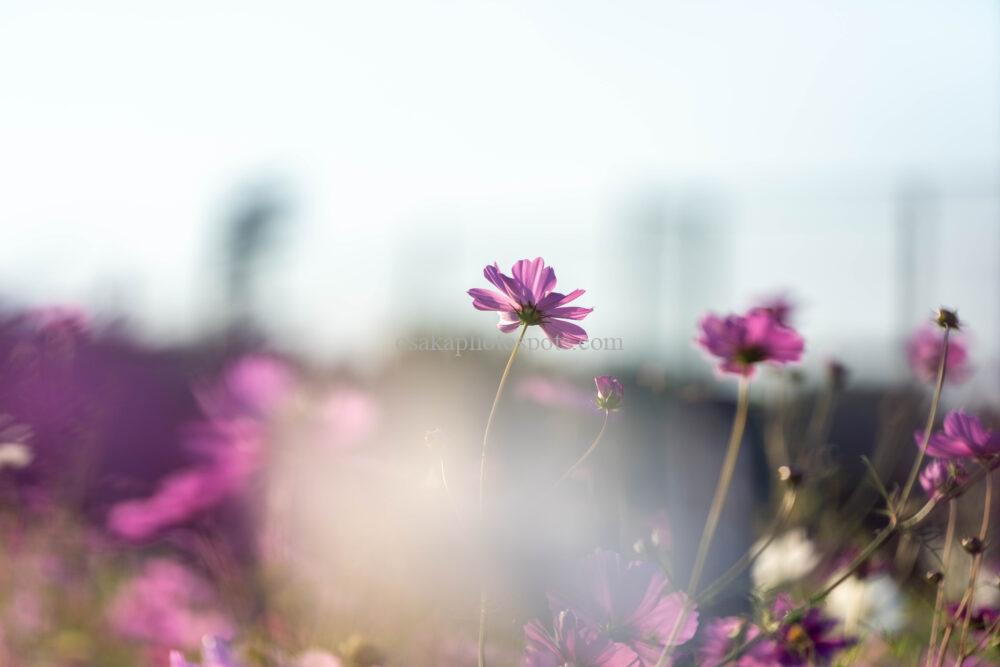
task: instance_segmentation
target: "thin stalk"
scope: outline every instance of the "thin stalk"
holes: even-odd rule
[[[795,488],[788,488],[783,497],[779,511],[765,535],[764,539],[752,547],[722,575],[696,597],[696,604],[700,605],[710,600],[716,595],[723,590],[743,572],[753,564],[774,540],[790,515],[794,507],[797,495]]]
[[[597,435],[591,445],[585,452],[553,485],[553,489],[565,480],[583,464],[592,454],[596,449],[604,434],[609,421],[609,411],[604,409],[604,417],[602,425]]]
[[[736,411],[726,452],[712,504],[709,511],[699,545],[687,590],[687,599],[667,639],[664,649],[655,667],[664,667],[672,651],[672,646],[688,613],[702,574],[716,529],[718,525],[735,469],[746,424],[749,404],[749,380],[744,377],[740,379]]]
[[[527,330],[527,324],[521,326],[519,335],[505,366],[499,382],[498,388],[485,426],[482,444],[479,484],[479,521],[483,539],[485,539],[484,512],[484,496],[487,460],[487,448],[489,435],[499,401],[501,397],[513,363]],[[485,581],[481,582],[478,645],[478,667],[486,667],[485,657],[487,609],[488,602]]]
[[[935,652],[938,628],[941,619],[945,588],[945,579],[950,568],[951,552],[953,546],[957,516],[957,501],[953,499],[949,501],[949,512],[944,541],[944,548],[942,558],[942,579],[937,583],[937,588],[926,662],[926,667],[931,667]]]
[[[965,657],[965,650],[971,618],[972,606],[976,583],[981,567],[984,553],[981,551],[974,556],[966,597],[966,612],[962,627],[959,644],[959,652],[960,660]],[[986,478],[983,513],[978,539],[985,549],[991,515],[993,486],[992,475],[987,474]]]
[[[942,343],[942,352],[939,364],[935,388],[918,456],[914,463],[902,492],[898,505],[899,511],[904,507],[911,493],[920,471],[921,466],[926,455],[926,451],[933,428],[941,396],[946,373],[946,367],[949,348],[949,328],[945,328]]]

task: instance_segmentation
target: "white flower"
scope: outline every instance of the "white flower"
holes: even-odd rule
[[[773,540],[763,551],[753,565],[752,576],[755,587],[760,590],[772,589],[787,581],[800,579],[814,569],[820,560],[814,545],[808,538],[803,529],[793,529]],[[754,548],[759,548],[760,542]]]
[[[826,610],[834,617],[840,620],[846,633],[853,634],[872,632],[887,634],[897,632],[903,627],[905,620],[904,606],[899,586],[890,576],[882,574],[863,578],[852,575],[831,591],[826,601]]]
[[[29,465],[33,459],[33,453],[30,447],[20,442],[10,442],[0,444],[0,469],[7,467],[18,469],[23,468]]]

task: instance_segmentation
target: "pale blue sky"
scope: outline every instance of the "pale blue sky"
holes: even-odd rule
[[[25,300],[68,299],[129,304],[150,335],[182,337],[206,325],[218,308],[218,292],[205,288],[216,225],[240,184],[276,174],[299,200],[292,233],[276,262],[261,301],[284,339],[316,351],[368,350],[383,345],[377,335],[403,320],[436,318],[476,327],[463,296],[485,262],[542,253],[569,283],[590,288],[595,329],[608,335],[630,334],[637,327],[627,279],[631,245],[621,239],[632,205],[650,192],[710,191],[727,204],[725,277],[696,292],[722,309],[787,284],[807,303],[803,326],[828,348],[851,347],[854,337],[889,337],[892,329],[892,195],[911,174],[931,182],[943,193],[941,242],[950,264],[927,284],[928,301],[951,300],[981,316],[985,339],[1000,335],[997,219],[1000,154],[1000,9],[992,2],[853,1],[843,2],[472,2],[420,0],[401,2],[44,2],[7,0],[0,9],[0,292]],[[690,334],[665,311],[666,350],[678,348]],[[665,298],[692,290],[666,268]],[[422,257],[439,257],[441,271],[428,271]],[[850,335],[843,331],[845,310],[853,312]]]

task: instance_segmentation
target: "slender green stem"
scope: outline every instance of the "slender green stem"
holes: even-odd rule
[[[484,522],[485,518],[484,507],[485,486],[488,444],[489,435],[496,411],[513,363],[527,330],[527,324],[521,326],[519,335],[508,359],[500,379],[498,388],[485,426],[482,444],[479,483],[479,516],[481,539],[485,539],[485,529]],[[487,614],[488,602],[485,581],[481,582],[478,645],[478,667],[486,667],[485,655]]]
[[[942,349],[935,388],[919,452],[905,484],[897,506],[901,512],[911,493],[920,471],[924,459],[926,455],[926,451],[933,428],[941,396],[946,373],[947,358],[949,349],[949,328],[945,328],[942,343]]]
[[[712,599],[716,595],[723,590],[743,572],[752,565],[776,538],[793,510],[797,495],[795,489],[789,488],[785,493],[778,512],[763,540],[754,545],[722,575],[696,597],[696,604],[700,605]]]
[[[666,641],[664,649],[656,663],[656,667],[664,667],[672,651],[672,646],[689,611],[703,571],[715,532],[717,528],[736,466],[746,424],[749,405],[749,380],[745,377],[740,379],[736,409],[730,437],[715,493],[701,538],[687,589],[687,599]]]
[[[942,561],[942,579],[937,583],[937,588],[926,662],[926,667],[931,667],[935,654],[937,634],[941,619],[945,588],[945,578],[950,569],[951,553],[953,545],[957,518],[957,501],[953,499],[949,501],[949,509],[948,520],[945,534]]]
[[[577,461],[563,473],[553,486],[553,490],[556,487],[571,475],[591,456],[598,446],[605,432],[609,418],[609,411],[604,409],[604,417],[602,425],[597,435],[591,445]]]
[[[959,645],[959,652],[960,662],[966,655],[965,651],[972,611],[972,603],[975,591],[976,582],[981,568],[983,557],[983,552],[981,549],[979,553],[975,554],[969,582],[966,593],[966,612],[963,622]],[[985,488],[983,514],[978,538],[984,549],[988,536],[988,532],[991,515],[993,486],[991,474],[987,474]]]

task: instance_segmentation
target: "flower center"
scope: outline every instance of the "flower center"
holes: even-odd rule
[[[746,366],[748,366],[758,362],[764,361],[767,357],[765,349],[758,346],[748,346],[738,350],[735,355],[737,361]]]
[[[805,628],[800,624],[794,624],[788,630],[786,634],[786,643],[789,648],[799,655],[806,655],[812,652],[813,644],[812,640]]]
[[[538,325],[542,323],[543,318],[541,312],[532,304],[526,304],[518,313],[519,320],[526,325]]]

